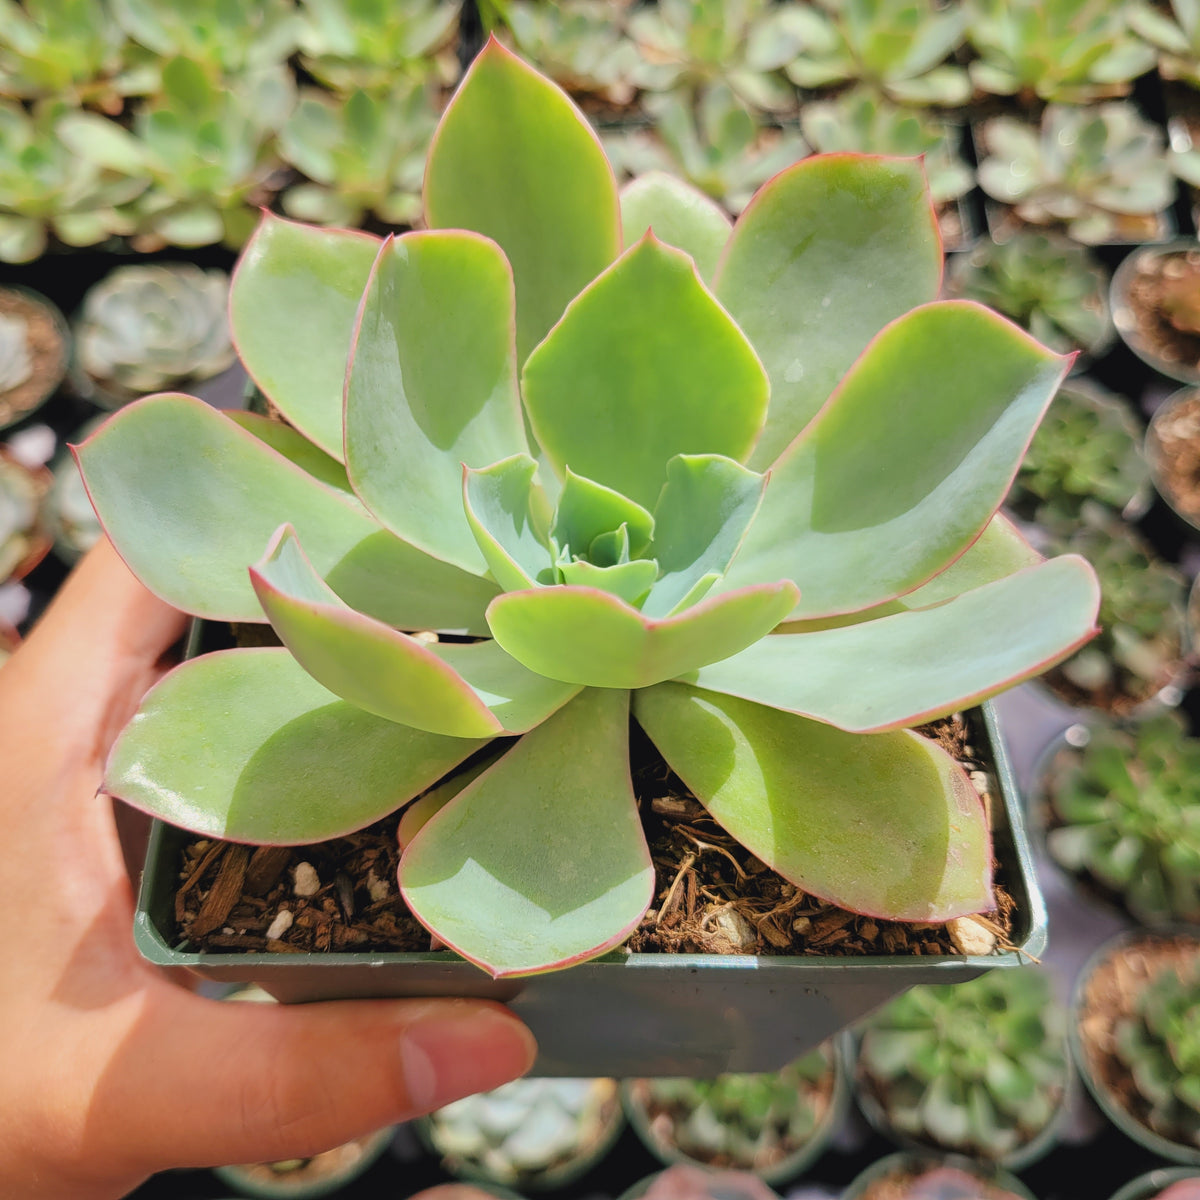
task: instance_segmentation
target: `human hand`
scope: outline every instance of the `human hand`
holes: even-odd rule
[[[159,661],[184,630],[184,617],[147,592],[104,539],[83,559],[33,633],[0,673],[0,877],[8,904],[7,949],[0,973],[0,1195],[28,1200],[111,1200],[159,1169],[303,1157],[521,1075],[532,1065],[535,1044],[525,1027],[501,1005],[465,1000],[352,1001],[301,1006],[229,1005],[199,997],[177,986],[138,956],[131,938],[133,900],[108,799],[96,796],[108,748],[164,668]]]

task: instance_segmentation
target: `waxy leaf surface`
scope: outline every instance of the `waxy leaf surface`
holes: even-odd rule
[[[794,578],[803,593],[795,619],[858,611],[915,589],[960,555],[982,531],[1006,494],[1026,447],[1070,362],[1039,345],[1021,330],[977,304],[955,301],[925,305],[893,323],[876,338],[819,415],[774,464],[762,506],[720,588],[736,587],[778,578]]]
[[[647,236],[573,301],[562,320],[526,362],[523,379],[525,403],[536,438],[561,478],[567,468],[616,490],[652,511],[665,481],[667,461],[677,454],[721,454],[740,461],[751,451],[766,413],[769,383],[752,346],[700,280],[688,256]]]
[[[664,757],[722,827],[767,864],[808,893],[856,912],[893,919],[939,921],[990,907],[990,844],[981,802],[960,766],[935,744],[906,731],[863,737],[743,700],[669,683],[635,694],[635,717]]]
[[[611,594],[588,588],[563,586],[508,593],[491,602],[487,615],[494,637],[508,653],[536,673],[567,682],[602,688],[640,688],[674,677],[730,655],[764,637],[790,610],[797,596],[794,585],[782,581],[708,599],[673,617],[652,620]]]
[[[587,960],[621,943],[636,926],[652,899],[654,872],[639,820],[628,768],[628,696],[622,691],[587,690],[531,733],[427,822],[405,852],[399,869],[402,895],[417,917],[451,948],[497,977],[528,975]]]
[[[110,754],[103,790],[164,820],[205,835],[263,844],[300,844],[340,836],[374,822],[406,803],[485,743],[430,734],[379,718],[343,701],[312,679],[283,647],[220,652],[189,661],[170,673],[150,691]]]
[[[245,249],[234,274],[230,296],[230,319],[239,354],[254,381],[300,431],[337,460],[343,457],[342,400],[346,364],[358,307],[380,243],[374,236],[346,230],[320,229],[295,223],[267,214]]]
[[[654,528],[654,519],[650,512],[616,491],[583,477],[568,469],[559,499],[551,532],[560,549],[569,547],[575,557],[587,557],[595,539],[626,526],[626,544],[629,556],[637,557],[647,548]]]
[[[512,265],[516,283],[518,352],[522,361],[559,318],[569,301],[614,260],[620,249],[620,214],[616,181],[599,142],[582,115],[560,89],[492,40],[476,58],[443,116],[430,149],[425,175],[425,212],[429,228],[472,229],[497,241]]]
[[[731,233],[732,225],[724,211],[709,197],[681,179],[660,171],[650,171],[627,183],[619,194],[625,249],[632,247],[650,230],[661,241],[685,252],[694,259],[700,276],[707,281],[712,281],[722,251]]]
[[[431,628],[486,633],[483,611],[496,589],[490,583],[426,555],[378,526],[357,504],[341,497],[220,413],[192,397],[170,394],[146,398],[124,408],[78,448],[78,459],[88,491],[115,547],[146,586],[170,603],[196,615],[225,620],[263,621],[263,614],[247,573],[281,524],[293,524],[317,570],[347,603],[392,625],[413,629]]]
[[[910,611],[840,628],[796,634],[776,634],[719,663],[702,668],[688,679],[698,686],[743,697],[861,733],[915,725],[978,702],[1059,662],[1094,635],[1100,588],[1089,565],[1077,556],[1063,556],[1025,569],[930,608]]]
[[[548,506],[534,479],[539,464],[523,453],[479,470],[463,469],[462,502],[468,525],[494,578],[505,592],[519,590],[533,586],[541,572],[548,568],[551,558],[546,532],[549,519]]]
[[[315,479],[359,503],[350,484],[344,464],[326,453],[291,426],[263,415],[243,410],[224,410],[227,417],[303,470]]]
[[[364,297],[346,379],[345,438],[347,468],[356,491],[382,524],[421,549],[473,573],[483,574],[487,566],[462,512],[462,466],[481,468],[528,449],[518,394],[511,271],[498,246],[479,235],[459,232],[422,232],[388,240],[378,255]]]
[[[771,380],[771,402],[767,426],[747,464],[757,470],[766,469],[811,419],[874,336],[891,321],[916,306],[937,298],[941,277],[941,245],[922,170],[918,161],[847,155],[826,155],[810,158],[781,173],[762,188],[739,218],[718,268],[714,290],[761,356]]]

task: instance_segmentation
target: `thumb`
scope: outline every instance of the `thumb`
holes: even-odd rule
[[[290,1006],[216,1002],[164,986],[160,1002],[148,1004],[120,1053],[110,1062],[90,1107],[97,1120],[109,1119],[126,1131],[131,1175],[176,1166],[200,1166],[306,1157],[385,1126],[415,1117],[469,1094],[494,1088],[530,1070],[536,1053],[534,1038],[520,1021],[498,1003],[460,999],[340,1002]]]

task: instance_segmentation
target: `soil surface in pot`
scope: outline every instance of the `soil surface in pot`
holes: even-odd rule
[[[656,897],[626,947],[637,952],[790,955],[945,955],[1009,950],[1014,904],[1000,877],[996,882],[997,911],[958,923],[929,925],[878,920],[840,909],[803,892],[759,861],[715,824],[634,723],[631,727],[633,782],[657,875]],[[396,880],[399,852],[396,837],[397,813],[357,833],[314,845],[252,847],[196,837],[184,846],[174,911],[179,937],[191,950],[261,952],[427,951],[436,947],[401,899]],[[968,724],[957,714],[921,731],[934,737],[966,768],[990,809],[990,780],[970,740]],[[992,942],[987,948],[963,942],[967,936]]]
[[[357,1165],[376,1141],[376,1135],[372,1134],[354,1140],[309,1158],[278,1162],[239,1165],[238,1169],[250,1181],[257,1184],[294,1186],[299,1189],[349,1171]]]
[[[26,342],[30,353],[31,369],[29,377],[15,387],[0,393],[0,427],[14,423],[34,409],[55,389],[65,370],[66,346],[61,328],[53,311],[41,303],[18,291],[0,288],[0,315],[23,319],[26,323]]]
[[[975,1200],[1019,1200],[1013,1193],[959,1169],[946,1167],[923,1172],[902,1168],[867,1186],[858,1200],[937,1200],[941,1197],[970,1197]]]
[[[1200,519],[1200,389],[1184,398],[1152,426],[1152,452],[1157,452],[1159,484],[1166,492],[1173,506],[1184,516],[1194,522]]]
[[[1136,325],[1129,335],[1143,353],[1191,371],[1200,371],[1200,330],[1195,327],[1200,318],[1200,246],[1196,249],[1166,254],[1149,252],[1139,255],[1129,288],[1128,304]]]
[[[1115,1033],[1118,1024],[1135,1013],[1137,999],[1144,987],[1164,968],[1171,966],[1182,972],[1190,968],[1200,954],[1200,937],[1175,936],[1157,937],[1150,935],[1145,940],[1122,946],[1094,969],[1085,986],[1079,1013],[1079,1038],[1089,1069],[1114,1102],[1140,1124],[1144,1125],[1148,1107],[1141,1097],[1128,1068],[1116,1056]]]

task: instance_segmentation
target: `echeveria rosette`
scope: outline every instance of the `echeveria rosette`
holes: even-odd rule
[[[115,545],[147,585],[177,606],[209,618],[270,622],[286,648],[209,654],[180,667],[151,692],[113,751],[105,786],[132,804],[212,837],[298,844],[352,831],[425,794],[403,817],[400,887],[414,914],[448,945],[497,976],[539,973],[585,960],[621,943],[651,903],[654,875],[630,783],[630,713],[723,827],[800,888],[854,910],[903,920],[938,921],[989,906],[991,846],[980,802],[959,765],[908,727],[971,704],[1062,659],[1093,634],[1098,595],[1091,569],[1074,555],[1043,562],[996,510],[1068,363],[980,305],[938,301],[942,251],[919,162],[840,154],[805,160],[763,187],[732,230],[695,191],[660,175],[620,194],[594,134],[559,90],[494,42],[480,55],[443,118],[425,172],[430,229],[385,240],[265,217],[235,273],[230,312],[244,365],[292,426],[219,413],[185,396],[148,397],[118,414],[78,451],[88,487]],[[421,630],[472,636],[431,643]]]

